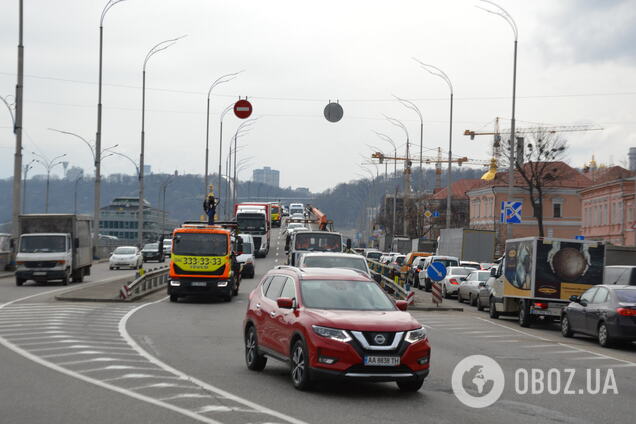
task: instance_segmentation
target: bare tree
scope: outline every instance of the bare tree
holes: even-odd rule
[[[524,184],[523,188],[528,191],[535,219],[536,218],[540,237],[544,237],[543,216],[543,202],[546,189],[556,186],[567,177],[571,177],[569,167],[562,167],[560,162],[564,155],[567,148],[567,142],[556,133],[545,130],[539,130],[530,134],[528,139],[519,138],[517,142],[517,159],[515,163],[515,167]]]

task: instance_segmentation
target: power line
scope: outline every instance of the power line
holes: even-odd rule
[[[624,92],[607,92],[585,93],[553,94],[535,95],[517,96],[518,99],[564,98],[596,97],[611,96],[629,96],[636,95],[636,91],[626,91]],[[306,98],[286,97],[264,96],[249,96],[253,99],[277,101],[300,102],[325,102],[325,98]],[[96,85],[97,83],[92,81],[69,79],[56,77],[33,75],[25,75],[26,78],[55,81],[60,82],[91,85]],[[340,102],[363,103],[391,103],[395,102],[395,98],[367,98],[352,99],[342,98]],[[194,91],[164,88],[154,88],[146,87],[146,90],[158,91],[181,94],[205,95],[206,93],[202,91]],[[486,100],[508,100],[510,96],[475,96],[473,97],[455,97],[455,100],[465,101]],[[423,98],[410,98],[407,100],[416,101],[447,101],[448,97],[427,97]],[[105,83],[102,85],[113,87],[140,90],[140,86],[120,84]],[[220,97],[237,98],[239,94],[215,94],[211,97]],[[15,77],[15,73],[9,72],[0,72],[0,75]]]

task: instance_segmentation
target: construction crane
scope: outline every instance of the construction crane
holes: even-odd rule
[[[480,178],[489,181],[494,179],[496,175],[499,159],[501,155],[501,134],[508,135],[512,131],[508,128],[501,130],[498,122],[503,118],[495,117],[494,131],[482,131],[464,130],[464,136],[470,136],[470,140],[474,140],[475,136],[486,135],[493,135],[492,154],[489,166],[489,170]],[[538,125],[533,127],[515,128],[515,136],[520,135],[538,133],[546,133],[551,134],[563,132],[576,132],[602,130],[603,128],[595,125],[585,124],[579,125]],[[523,148],[518,146],[517,149],[519,151]]]
[[[442,153],[441,148],[438,148],[438,152],[436,157],[428,156],[422,156],[422,163],[429,165],[433,163],[435,164],[435,189],[437,190],[441,188],[441,177],[442,171],[441,164],[450,162],[448,160],[442,159]],[[386,155],[381,152],[374,152],[371,156],[372,159],[378,159],[381,165],[386,160],[403,161],[407,161],[407,166],[404,172],[410,172],[412,159],[405,157],[398,157],[390,155]],[[472,163],[487,166],[491,162],[477,159],[471,159],[465,156],[450,160],[451,163],[456,163],[459,167],[464,163]]]

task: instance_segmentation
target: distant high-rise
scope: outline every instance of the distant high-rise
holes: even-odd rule
[[[631,147],[629,150],[628,156],[629,162],[629,170],[632,171],[636,172],[636,147]]]
[[[266,166],[261,169],[253,169],[253,181],[265,184],[276,187],[279,187],[280,172],[269,167],[270,166]]]

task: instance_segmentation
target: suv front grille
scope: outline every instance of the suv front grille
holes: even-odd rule
[[[24,263],[27,268],[52,268],[56,266],[56,261],[28,261]]]
[[[404,338],[405,332],[373,332],[367,331],[363,332],[353,331],[349,331],[353,336],[352,345],[361,356],[370,355],[396,355],[401,356],[404,352],[408,343],[404,343]],[[396,346],[388,350],[388,347],[395,345]],[[385,340],[380,344],[381,338]],[[399,339],[395,340],[397,336]]]

